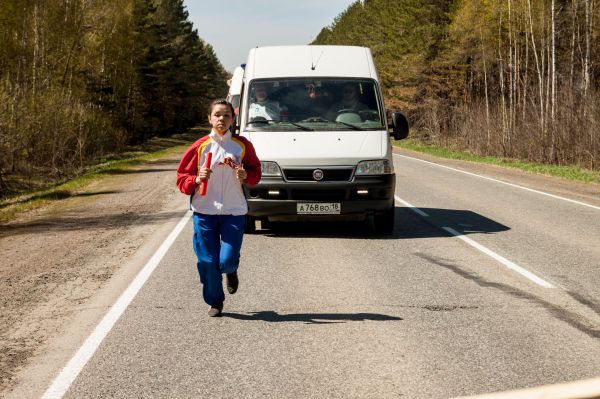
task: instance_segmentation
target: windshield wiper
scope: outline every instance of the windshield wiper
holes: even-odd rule
[[[261,119],[257,119],[249,121],[248,124],[268,124],[276,122],[276,121],[271,119],[259,118]]]
[[[307,131],[314,131],[314,129],[312,129],[303,125],[294,122],[288,121],[283,122],[274,120],[265,119],[261,118],[262,119],[253,120],[248,122],[248,125],[253,124],[261,124],[282,123],[288,123],[301,129]]]
[[[296,122],[287,121],[285,122],[293,125],[305,131],[314,131],[314,129],[312,129],[306,126],[296,123]]]
[[[351,128],[354,130],[359,130],[363,131],[364,130],[368,130],[366,129],[361,127],[348,123],[340,121],[335,121],[335,123],[342,124]]]

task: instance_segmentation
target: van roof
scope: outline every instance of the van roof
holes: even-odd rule
[[[246,79],[304,77],[337,77],[372,78],[378,80],[370,49],[365,47],[349,46],[330,46],[303,45],[299,46],[282,46],[258,47],[250,50],[246,67]]]

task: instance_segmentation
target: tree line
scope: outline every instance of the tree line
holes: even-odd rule
[[[204,119],[209,99],[225,95],[227,74],[217,58],[211,46],[203,41],[194,29],[181,0],[2,0],[0,10],[0,198],[9,191],[6,177],[13,175],[36,176],[43,175],[45,179],[59,179],[77,172],[92,160],[108,153],[119,152],[128,144],[138,144],[151,137],[179,132]]]
[[[346,44],[372,47],[389,107],[403,109],[408,113],[419,138],[439,145],[468,150],[478,154],[501,156],[552,164],[577,165],[592,169],[600,169],[600,30],[597,25],[600,11],[597,0],[364,0],[353,3],[328,26],[322,29],[313,44]]]

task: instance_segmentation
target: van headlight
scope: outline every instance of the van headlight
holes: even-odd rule
[[[359,176],[362,175],[380,175],[393,173],[391,168],[389,160],[384,159],[382,160],[375,160],[363,161],[359,162],[357,166],[355,175]]]
[[[266,161],[261,161],[261,167],[262,175],[265,176],[282,176],[281,170],[276,162]]]

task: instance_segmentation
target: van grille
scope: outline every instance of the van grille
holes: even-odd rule
[[[346,168],[314,168],[292,169],[284,169],[283,172],[286,180],[291,181],[316,181],[313,177],[313,173],[315,169],[319,169],[323,171],[323,179],[319,181],[349,181],[352,175],[353,169],[351,166]]]

